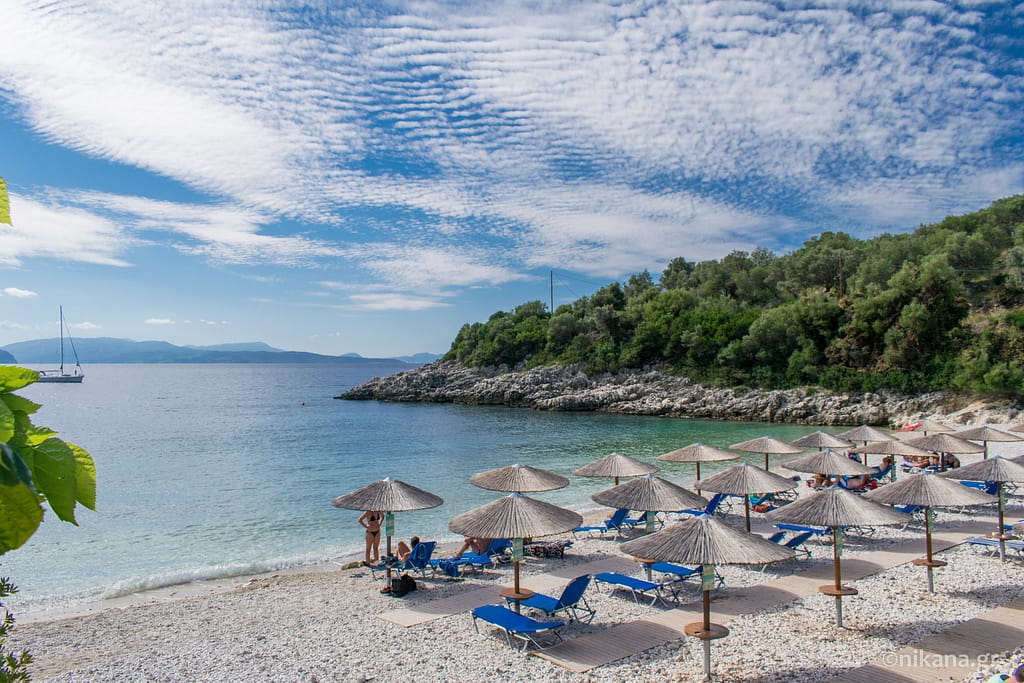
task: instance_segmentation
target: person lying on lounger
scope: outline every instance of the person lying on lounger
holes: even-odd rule
[[[481,555],[485,552],[491,543],[491,539],[478,538],[470,537],[466,537],[462,545],[453,555],[454,558],[459,558],[462,554],[468,550],[472,550],[476,554]]]
[[[398,542],[396,553],[398,558],[401,562],[405,562],[414,548],[419,544],[420,540],[418,536],[411,536],[409,545],[402,541]]]

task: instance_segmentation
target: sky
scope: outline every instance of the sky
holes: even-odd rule
[[[188,346],[261,340],[281,349],[378,357],[446,351],[461,326],[535,299],[558,306],[647,269],[655,279],[674,257],[700,261],[764,247],[781,256],[822,231],[844,231],[864,239],[977,210],[1024,187],[1024,3],[911,0],[863,2],[488,2],[136,2],[132,0],[0,1],[0,174],[9,186],[12,226],[0,225],[0,344],[56,336],[59,305],[74,336],[164,340]]]

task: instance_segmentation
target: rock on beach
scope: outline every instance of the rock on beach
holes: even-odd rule
[[[684,418],[825,425],[900,425],[927,417],[955,424],[1008,423],[1017,420],[1020,408],[1014,401],[943,391],[914,395],[891,391],[863,393],[837,392],[811,388],[776,390],[707,387],[655,369],[635,370],[589,375],[578,365],[566,367],[552,366],[515,371],[508,368],[472,368],[451,362],[438,361],[400,374],[374,378],[339,395],[338,399],[452,403],[472,405],[497,405],[553,411],[585,411]]]

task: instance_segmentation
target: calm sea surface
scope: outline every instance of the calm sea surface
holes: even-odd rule
[[[59,522],[51,513],[26,546],[0,557],[0,575],[11,577],[21,590],[8,601],[15,608],[61,607],[189,581],[247,574],[362,553],[362,535],[357,512],[332,508],[329,500],[389,475],[444,497],[443,507],[396,515],[396,537],[420,536],[446,540],[454,538],[447,528],[448,519],[502,495],[473,487],[466,479],[474,473],[520,462],[564,474],[616,450],[652,462],[657,455],[699,441],[720,447],[766,434],[787,441],[814,430],[806,426],[731,423],[579,413],[551,413],[491,407],[339,401],[332,397],[363,380],[409,368],[392,365],[231,365],[89,365],[83,385],[33,385],[18,393],[44,405],[33,420],[90,451],[97,465],[98,512],[80,509],[78,527]],[[596,509],[589,495],[611,485],[609,480],[574,478],[568,488],[533,496],[583,511]],[[682,484],[694,480],[693,465],[663,463],[659,475]],[[702,475],[733,465],[735,461],[702,466]],[[763,455],[750,455],[750,462],[763,462]]]

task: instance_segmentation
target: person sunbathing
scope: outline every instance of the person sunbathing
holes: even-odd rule
[[[490,544],[491,539],[478,538],[472,537],[466,537],[461,547],[451,556],[458,559],[462,554],[468,550],[472,550],[476,554],[481,555],[485,553]]]
[[[411,536],[409,545],[403,541],[399,541],[396,550],[396,555],[401,562],[405,562],[408,558],[414,548],[419,544],[420,540],[418,536]]]
[[[813,478],[809,481],[808,485],[813,488],[820,488],[832,486],[832,481],[829,475],[818,473],[814,473]]]

